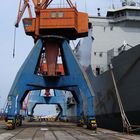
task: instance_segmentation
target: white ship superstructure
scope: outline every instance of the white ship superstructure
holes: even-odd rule
[[[89,19],[93,26],[93,33],[94,41],[92,49],[92,52],[91,63],[94,73],[98,73],[96,70],[100,69],[100,73],[102,73],[107,70],[108,66],[107,68],[108,63],[110,63],[110,59],[114,56],[118,55],[123,47],[121,46],[125,46],[125,49],[128,49],[140,43],[139,41],[140,31],[140,5],[136,6],[133,1],[127,1],[122,4],[126,6],[124,6],[120,8],[108,10],[107,15],[106,17],[100,17],[102,16],[94,17],[90,17]]]

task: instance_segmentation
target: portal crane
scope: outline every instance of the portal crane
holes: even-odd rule
[[[18,72],[15,79],[8,96],[8,103],[7,124],[8,129],[14,129],[18,121],[21,125],[21,117],[20,111],[22,107],[23,100],[24,100],[28,92],[33,90],[52,89],[57,89],[62,90],[71,91],[75,98],[79,99],[79,109],[77,110],[78,114],[77,118],[78,122],[82,119],[84,113],[85,123],[89,129],[96,129],[96,123],[94,110],[93,103],[93,92],[89,81],[85,73],[80,66],[73,53],[69,44],[69,41],[82,37],[88,36],[88,17],[87,13],[79,12],[77,10],[70,0],[65,0],[70,7],[52,8],[49,7],[53,0],[32,0],[34,7],[35,17],[32,16],[29,0],[20,0],[19,9],[17,19],[15,26],[18,27],[20,21],[26,8],[28,8],[29,17],[23,19],[24,28],[26,34],[34,38],[35,45],[28,56]],[[47,64],[46,72],[41,72],[40,67],[41,67],[40,63],[44,57],[45,56],[46,66]],[[62,61],[62,65],[63,73],[57,73],[58,65],[58,57],[61,57]],[[84,97],[87,103],[86,112],[83,108],[82,103],[82,97]]]

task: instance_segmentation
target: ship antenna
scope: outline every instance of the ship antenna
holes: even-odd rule
[[[140,2],[135,2],[139,5],[137,6],[140,6]]]
[[[86,0],[85,1],[85,12],[87,12],[87,5]]]
[[[100,17],[101,16],[100,9],[101,8],[97,8],[98,12],[97,15]]]
[[[128,5],[128,0],[121,0],[122,6],[124,6]]]
[[[112,0],[112,9],[115,9],[114,0]]]

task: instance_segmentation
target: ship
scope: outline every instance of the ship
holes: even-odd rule
[[[75,49],[75,53],[79,62],[84,68],[87,74],[94,92],[94,106],[97,123],[98,127],[100,127],[119,131],[123,131],[124,127],[124,121],[130,125],[129,127],[134,126],[138,127],[136,129],[140,126],[140,104],[139,100],[140,96],[140,40],[140,8],[139,4],[131,0],[126,0],[122,2],[122,6],[118,8],[112,7],[112,9],[108,10],[106,17],[101,16],[99,7],[97,16],[89,17],[90,25],[89,36],[79,41]],[[121,101],[121,107],[119,106]],[[123,116],[121,115],[123,111]],[[125,116],[125,118],[122,117]]]

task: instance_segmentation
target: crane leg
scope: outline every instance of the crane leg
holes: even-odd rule
[[[7,128],[9,129],[13,129],[17,126],[20,126],[22,123],[22,118],[20,112],[22,106],[21,103],[24,99],[29,91],[34,89],[38,89],[40,87],[31,86],[29,85],[34,79],[36,75],[34,73],[35,69],[37,65],[38,61],[41,51],[42,47],[42,43],[40,39],[36,44],[35,46],[30,53],[21,67],[17,74],[13,84],[11,88],[8,96],[7,111],[8,111],[7,114],[6,120],[7,124]]]
[[[95,129],[97,128],[95,116],[93,102],[93,92],[91,88],[90,83],[86,75],[82,69],[79,65],[67,41],[64,41],[62,46],[63,52],[63,56],[65,60],[67,68],[69,71],[69,76],[68,80],[72,82],[72,83],[76,85],[80,91],[83,97],[86,98],[87,104],[87,108],[85,113],[86,113],[85,117],[84,124],[86,124],[89,129]]]

